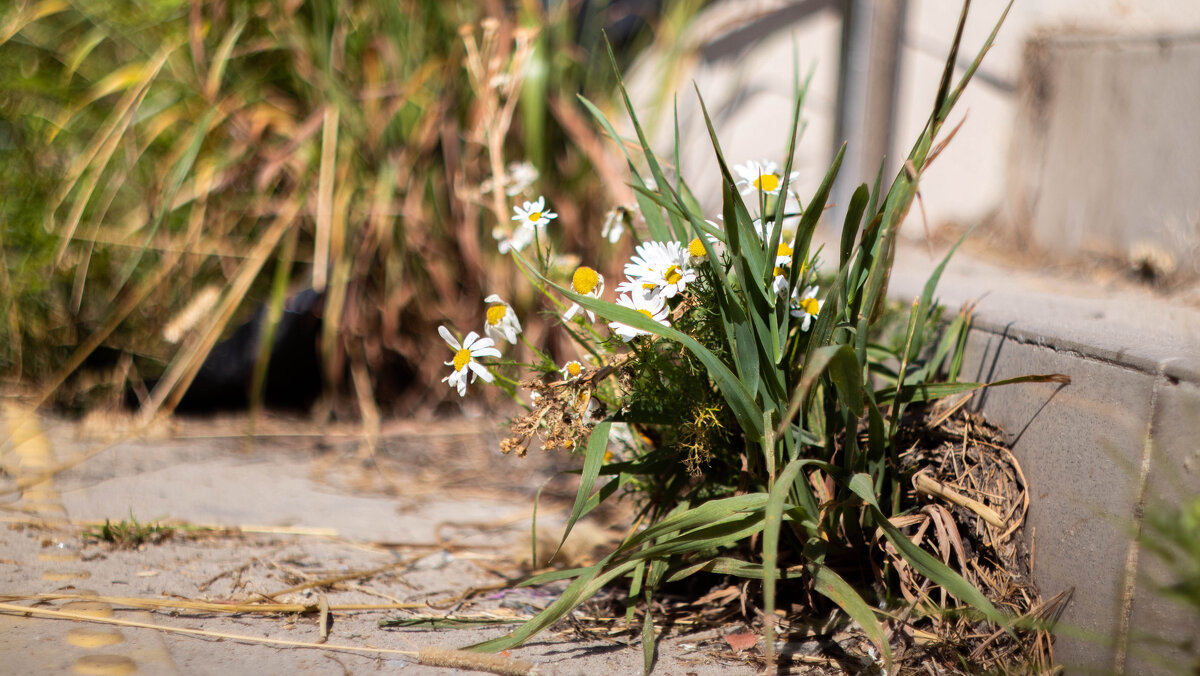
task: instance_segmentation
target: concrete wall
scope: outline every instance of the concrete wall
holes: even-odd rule
[[[1027,43],[1009,182],[1008,222],[1029,248],[1069,256],[1084,255],[1149,264],[1160,274],[1200,272],[1200,114],[1200,34],[1175,33],[1136,37],[1092,35],[1047,36]]]
[[[1200,235],[1200,214],[1180,197],[1194,174],[1186,160],[1200,155],[1200,134],[1188,100],[1200,80],[1179,74],[1196,71],[1191,47],[1179,46],[1172,57],[1116,52],[1103,59],[1079,52],[1054,73],[1079,85],[1084,66],[1099,74],[1125,69],[1126,98],[1139,105],[1122,115],[1095,115],[1106,107],[1095,98],[1108,84],[1101,75],[1092,88],[1061,89],[1053,111],[1055,126],[1037,129],[1021,119],[1020,89],[1028,41],[1039,35],[1133,36],[1133,41],[1169,34],[1187,42],[1200,32],[1200,2],[1189,0],[1048,0],[1016,1],[994,45],[952,117],[950,127],[965,119],[959,134],[922,179],[923,210],[931,226],[954,222],[970,225],[998,214],[1000,223],[1025,225],[1031,216],[1029,202],[1048,170],[1079,173],[1075,168],[1086,163],[1092,180],[1086,185],[1066,181],[1053,186],[1064,205],[1090,199],[1135,173],[1144,180],[1139,188],[1158,188],[1150,205],[1131,192],[1119,209],[1107,208],[1123,248],[1145,239],[1160,243]],[[641,113],[658,121],[654,134],[665,153],[671,146],[671,96],[661,97],[661,89],[678,93],[683,173],[714,214],[720,206],[715,162],[692,83],[703,93],[729,162],[766,158],[782,162],[791,118],[793,64],[798,61],[802,73],[815,72],[803,118],[806,125],[796,160],[802,194],[811,194],[829,166],[835,144],[838,63],[841,35],[840,3],[833,0],[734,0],[718,3],[702,17],[685,43],[700,46],[700,57],[665,77],[650,60],[630,76]],[[889,171],[893,174],[927,119],[961,6],[959,0],[908,0]],[[1005,2],[975,2],[967,24],[960,67],[967,65],[998,19]],[[1079,231],[1086,216],[1043,200],[1034,218]],[[1083,154],[1116,134],[1122,136],[1121,169]],[[1081,241],[1050,232],[1031,241],[1065,254],[1081,249],[1064,245]],[[878,159],[840,180],[852,185],[873,180]],[[1012,156],[1028,158],[1024,167],[1040,162],[1043,174],[1011,169]],[[1154,165],[1162,144],[1173,146],[1172,164]],[[1154,105],[1174,91],[1171,107]],[[1141,65],[1127,66],[1121,57],[1141,58]],[[1172,235],[1141,237],[1141,229]],[[920,225],[905,230],[920,237]],[[1071,120],[1090,120],[1071,128]]]

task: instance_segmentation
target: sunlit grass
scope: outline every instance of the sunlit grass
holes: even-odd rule
[[[398,373],[416,372],[416,382],[394,384],[412,400],[427,400],[434,369],[423,358],[434,321],[470,319],[470,302],[505,280],[494,277],[491,231],[506,222],[508,194],[481,188],[506,170],[499,160],[510,144],[521,143],[555,197],[575,213],[603,212],[607,190],[589,179],[597,141],[572,97],[585,85],[600,95],[613,76],[576,45],[577,21],[600,22],[557,9],[548,16],[534,3],[509,16],[487,20],[482,5],[411,0],[380,2],[155,3],[152,7],[114,1],[76,5],[51,0],[19,0],[0,13],[0,146],[11,150],[1,168],[4,274],[0,278],[0,372],[63,404],[96,404],[74,376],[84,369],[119,369],[110,385],[162,375],[144,408],[148,416],[176,405],[211,346],[256,304],[266,302],[275,318],[288,291],[309,286],[325,293],[321,350],[328,389],[349,391],[348,372],[376,383]],[[221,294],[205,318],[173,344],[161,331],[202,290],[215,285]],[[469,64],[472,51],[483,59],[482,70]]]

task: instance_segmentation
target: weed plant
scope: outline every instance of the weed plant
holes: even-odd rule
[[[155,522],[144,523],[131,516],[114,524],[107,518],[104,525],[93,529],[86,530],[83,534],[84,538],[109,543],[119,548],[126,549],[134,549],[145,543],[157,543],[170,537],[175,533],[175,528]]]
[[[913,571],[959,600],[962,610],[1001,627],[1008,620],[980,590],[909,539],[892,521],[913,507],[894,441],[907,407],[985,386],[957,380],[967,319],[959,317],[942,333],[934,294],[944,260],[908,312],[902,338],[893,348],[878,344],[897,233],[917,193],[920,177],[939,152],[942,126],[999,30],[999,22],[959,81],[953,79],[967,10],[965,5],[928,122],[894,181],[859,186],[847,207],[838,249],[830,252],[813,249],[812,238],[841,163],[843,147],[814,195],[804,201],[791,184],[798,123],[807,83],[796,82],[796,110],[782,168],[770,161],[729,165],[710,122],[709,130],[721,173],[722,213],[709,220],[684,182],[651,151],[627,96],[623,98],[637,139],[626,144],[596,106],[587,105],[617,145],[639,149],[626,157],[643,227],[613,303],[605,299],[605,279],[590,265],[564,271],[553,266],[556,215],[544,200],[526,204],[513,216],[524,234],[510,249],[514,261],[563,313],[561,328],[578,342],[579,358],[560,365],[544,353],[530,365],[503,360],[498,345],[516,341],[521,326],[511,306],[492,296],[484,338],[472,331],[461,341],[443,326],[441,332],[453,352],[447,382],[462,394],[475,379],[496,383],[520,398],[528,391],[530,411],[516,420],[502,450],[523,455],[536,437],[546,449],[570,449],[582,458],[580,487],[564,533],[603,501],[630,494],[640,508],[618,548],[592,566],[537,575],[528,584],[570,580],[559,599],[516,631],[473,647],[498,651],[517,645],[558,621],[610,583],[627,584],[629,621],[640,604],[647,671],[653,663],[653,598],[664,586],[703,571],[761,581],[766,651],[774,651],[777,589],[782,580],[828,598],[864,629],[886,665],[892,658],[884,617],[895,608],[897,569]],[[928,598],[919,601],[921,613],[940,612]],[[936,382],[938,367],[950,363],[947,382]],[[1050,378],[1034,375],[1009,382]]]

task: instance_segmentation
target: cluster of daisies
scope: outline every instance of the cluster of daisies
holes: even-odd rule
[[[636,311],[665,326],[670,326],[671,301],[699,279],[699,268],[706,260],[710,250],[726,264],[724,244],[718,237],[707,235],[708,248],[698,237],[687,243],[676,241],[649,241],[639,244],[630,260],[624,267],[625,280],[616,286],[616,304]],[[444,363],[454,369],[444,380],[463,397],[470,382],[480,379],[491,384],[494,377],[478,359],[502,356],[496,345],[502,340],[515,344],[521,331],[521,324],[511,306],[494,294],[484,299],[488,305],[483,337],[471,331],[460,343],[445,326],[439,326],[439,333],[454,352],[453,360]],[[547,225],[558,216],[547,207],[544,196],[514,207],[514,226],[507,232],[498,230],[493,233],[501,254],[519,251],[545,237]],[[822,307],[815,286],[789,289],[788,276],[794,253],[789,244],[780,242],[776,252],[771,289],[779,296],[789,296],[791,315],[798,319],[801,331],[807,331]],[[754,193],[778,198],[784,181],[774,162],[765,161],[736,166],[743,194]],[[605,287],[604,277],[592,267],[580,266],[574,271],[570,286],[577,294],[600,299]],[[626,223],[630,221],[628,210],[617,209],[606,221],[603,235],[613,244],[619,239]],[[626,343],[651,332],[618,322],[609,322],[608,327]],[[563,320],[595,322],[595,313],[573,302],[563,315]],[[564,380],[578,377],[584,369],[579,361],[569,361],[559,370]],[[759,219],[753,223],[758,234],[764,241],[769,237],[769,228]],[[793,172],[787,179],[790,184],[796,180],[797,174]]]

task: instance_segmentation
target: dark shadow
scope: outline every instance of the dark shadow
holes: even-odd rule
[[[739,58],[749,48],[759,44],[767,37],[777,32],[781,27],[796,23],[827,9],[840,9],[843,5],[842,0],[803,0],[799,2],[791,3],[778,10],[765,15],[725,34],[701,48],[700,56],[703,61],[708,63]]]
[[[980,361],[979,368],[974,381],[988,383],[994,380],[1000,357],[1003,352],[1005,343],[1008,339],[1008,335],[1013,323],[1011,322],[1004,327],[1003,333],[991,335],[998,341],[990,360],[990,364],[985,352],[985,357]],[[985,387],[978,395],[972,409],[975,413],[981,411],[987,402],[989,390]],[[989,343],[993,339],[989,337]]]
[[[571,660],[583,658],[590,656],[607,654],[629,649],[641,649],[633,644],[627,644],[609,643],[601,645],[582,646],[546,641],[541,642],[529,642],[522,644],[523,647],[542,646],[550,649],[538,657],[548,662],[565,662]]]
[[[990,383],[995,381],[999,362],[1009,337],[1009,332],[1014,323],[1006,324],[1001,334],[992,334],[989,338],[989,344],[985,349],[985,357],[981,359],[975,380],[977,382]],[[1046,407],[1068,383],[1059,385],[1028,419],[1017,433],[1010,439],[1009,444],[1014,446],[1018,443],[1034,421],[1040,416]],[[971,410],[977,413],[982,411],[987,403],[992,388],[983,388],[978,394]],[[990,341],[996,339],[995,352],[988,359],[987,352],[991,347]]]
[[[1009,443],[1012,446],[1017,445],[1034,420],[1038,418],[1047,405],[1056,397],[1061,390],[1067,387],[1068,383],[1064,383],[1059,385],[1034,413],[1015,436],[1013,436]]]

